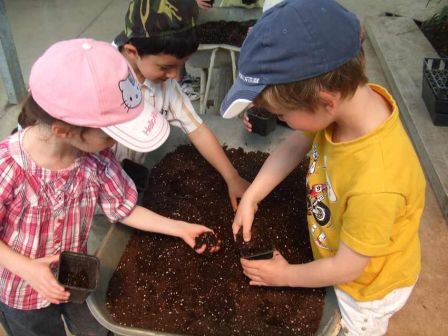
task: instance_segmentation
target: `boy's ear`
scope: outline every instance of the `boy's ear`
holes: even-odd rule
[[[319,93],[320,100],[323,107],[329,112],[334,113],[335,110],[339,102],[340,98],[340,94],[321,90]]]
[[[54,122],[51,126],[51,133],[57,137],[65,139],[72,137],[74,134],[73,129],[74,128],[64,123],[58,122]]]
[[[122,52],[127,59],[133,60],[137,58],[138,54],[138,52],[135,46],[131,45],[133,44],[125,43],[122,48]]]

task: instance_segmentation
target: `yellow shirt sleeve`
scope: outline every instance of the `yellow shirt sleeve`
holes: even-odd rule
[[[366,194],[353,196],[348,199],[347,208],[343,216],[342,226],[340,234],[340,239],[349,247],[358,253],[371,257],[384,255],[386,248],[392,243],[391,236],[394,224],[397,220],[405,211],[405,200],[402,195],[395,193],[377,193],[373,194]]]

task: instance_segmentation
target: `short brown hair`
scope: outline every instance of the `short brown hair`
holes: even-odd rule
[[[270,85],[266,87],[254,101],[255,105],[274,111],[278,107],[289,109],[301,108],[310,111],[314,111],[320,103],[319,94],[319,90],[324,90],[329,92],[340,93],[341,98],[349,98],[355,94],[357,87],[367,84],[368,80],[365,70],[365,57],[362,45],[360,51],[357,56],[333,71],[312,78],[290,83]],[[361,28],[361,41],[364,41],[364,32]]]

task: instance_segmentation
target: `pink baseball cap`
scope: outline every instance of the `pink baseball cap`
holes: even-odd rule
[[[145,104],[145,100],[134,72],[125,59],[116,49],[108,43],[91,39],[75,39],[55,43],[35,62],[31,70],[29,85],[31,94],[38,105],[53,117],[72,125],[94,128],[100,128],[118,142],[135,151],[146,152],[156,149],[167,139],[170,129],[168,121],[149,104]]]

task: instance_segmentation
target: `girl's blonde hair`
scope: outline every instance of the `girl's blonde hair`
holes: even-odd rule
[[[368,80],[365,71],[365,55],[362,45],[359,54],[354,58],[333,71],[312,78],[290,83],[276,84],[267,86],[254,101],[255,105],[273,111],[280,107],[287,109],[296,109],[298,108],[306,110],[313,111],[319,106],[320,102],[319,93],[321,90],[340,94],[342,99],[352,97],[359,86],[367,84]],[[361,43],[364,39],[364,31],[361,27]]]

